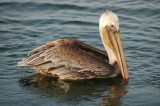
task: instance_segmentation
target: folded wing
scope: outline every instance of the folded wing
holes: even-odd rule
[[[40,73],[45,74],[43,75],[51,76],[55,78],[58,78],[62,80],[78,80],[82,79],[101,78],[106,78],[111,77],[115,75],[117,71],[116,72],[117,69],[108,63],[108,55],[104,52],[83,43],[81,41],[75,40],[61,39],[63,40],[58,40],[48,43],[37,48],[30,52],[27,58],[23,60],[18,63],[19,66],[29,66],[31,67]]]

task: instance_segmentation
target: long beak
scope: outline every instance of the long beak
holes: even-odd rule
[[[121,71],[122,76],[124,80],[128,81],[128,73],[125,59],[122,46],[120,37],[120,33],[116,31],[114,33],[107,25],[106,27],[102,29],[102,33],[104,34],[102,34],[105,45],[107,45],[112,52],[113,50],[113,52],[115,56],[119,67]]]

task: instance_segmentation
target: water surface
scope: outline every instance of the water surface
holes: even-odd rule
[[[33,105],[46,106],[76,106],[98,106],[96,105],[105,106],[109,105],[120,106],[127,106],[131,105],[136,106],[156,106],[160,105],[160,4],[159,0],[116,0],[112,1],[108,0],[68,0],[70,1],[62,0],[41,0],[37,1],[27,0],[1,0],[0,3],[0,87],[0,105],[5,106],[17,105],[29,106]],[[120,21],[120,27],[121,37],[126,58],[130,78],[128,86],[123,86],[120,79],[114,79],[109,81],[103,80],[99,80],[71,82],[57,82],[50,78],[38,74],[29,68],[25,68],[17,67],[17,62],[27,56],[28,52],[37,47],[47,42],[62,38],[68,38],[77,39],[102,50],[104,49],[99,36],[98,25],[99,15],[106,9],[111,10],[118,14]]]

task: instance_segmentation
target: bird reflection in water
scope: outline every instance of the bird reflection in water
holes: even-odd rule
[[[123,84],[122,79],[121,77],[117,77],[116,79],[96,79],[85,81],[87,80],[79,81],[64,82],[62,81],[56,80],[52,78],[44,76],[40,74],[36,74],[25,78],[20,79],[19,82],[22,87],[29,88],[33,88],[31,89],[36,91],[34,92],[39,92],[49,98],[56,98],[61,97],[65,98],[65,100],[64,102],[61,98],[61,103],[66,102],[70,102],[68,101],[75,102],[79,102],[87,100],[97,99],[102,98],[102,99],[99,104],[99,106],[113,106],[111,105],[117,106],[121,105],[121,98],[128,92]]]

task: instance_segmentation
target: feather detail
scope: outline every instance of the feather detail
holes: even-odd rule
[[[31,51],[26,59],[23,60],[18,63],[19,66],[29,66],[36,70],[38,72],[43,74],[47,76],[51,76],[55,78],[58,78],[62,80],[78,80],[82,79],[101,78],[108,78],[114,74],[116,70],[113,66],[108,63],[108,55],[104,52],[83,43],[81,41],[75,40],[61,39],[63,40],[57,40],[46,44]]]

